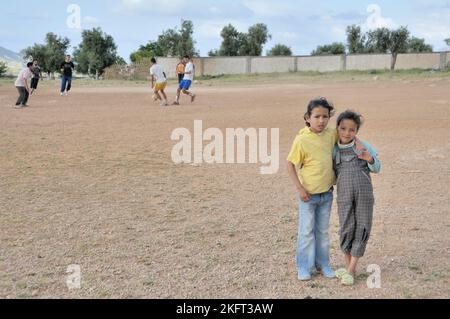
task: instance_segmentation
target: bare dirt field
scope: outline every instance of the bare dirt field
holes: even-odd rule
[[[148,86],[133,83],[116,86],[78,86],[76,80],[70,97],[59,97],[57,82],[45,83],[31,99],[29,108],[16,110],[11,107],[17,98],[15,88],[10,84],[0,87],[0,298],[377,298],[450,298],[450,77],[417,80],[367,81],[279,81],[275,83],[211,85],[202,84],[192,87],[199,97],[192,105],[184,98],[182,107],[163,108],[152,102]],[[350,289],[317,274],[310,282],[298,282],[295,265],[297,218],[296,194],[285,169],[285,159],[296,134],[304,125],[303,117],[308,99],[323,95],[335,104],[338,112],[350,108],[362,113],[367,120],[359,135],[375,147],[382,162],[382,173],[373,177],[376,201],[373,231],[366,255],[361,261],[356,285]],[[204,128],[280,128],[280,168],[277,174],[263,176],[259,172],[260,164],[175,165],[171,159],[171,150],[176,143],[170,139],[172,130],[183,127],[193,131],[194,120],[203,120]],[[342,267],[338,236],[338,218],[334,204],[330,228],[332,267]],[[74,264],[81,266],[81,289],[69,290],[66,284],[68,266]],[[381,270],[381,289],[369,289],[367,285],[367,265],[377,264]],[[168,90],[170,100],[175,96],[173,83]]]

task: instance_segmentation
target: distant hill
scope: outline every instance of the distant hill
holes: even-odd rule
[[[20,54],[7,49],[0,46],[0,58],[4,59],[5,60],[9,60],[17,62],[22,62],[22,58]]]
[[[24,65],[22,57],[20,54],[7,49],[0,46],[0,61],[5,61],[8,66],[7,76],[8,75],[17,75],[17,73],[21,70]]]

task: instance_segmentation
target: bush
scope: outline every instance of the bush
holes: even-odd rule
[[[7,70],[7,65],[4,61],[0,61],[0,77],[6,74]]]

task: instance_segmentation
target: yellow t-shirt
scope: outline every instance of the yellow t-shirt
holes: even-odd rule
[[[332,187],[335,181],[335,174],[333,170],[332,159],[332,151],[338,139],[336,130],[327,128],[320,135],[311,131],[308,126],[299,132],[294,141],[290,152],[287,159],[289,161],[298,167],[298,176],[302,184],[308,193],[313,194],[318,194],[326,192]]]

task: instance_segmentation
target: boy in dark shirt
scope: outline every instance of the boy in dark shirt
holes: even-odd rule
[[[41,70],[39,66],[38,60],[34,60],[33,63],[33,72],[32,70],[33,76],[31,82],[30,88],[31,88],[30,94],[31,96],[36,89],[37,89],[39,81],[42,77]]]
[[[67,96],[71,88],[72,76],[74,69],[74,65],[72,61],[71,63],[71,56],[67,55],[64,62],[61,65],[62,78],[61,87],[61,91],[60,95],[63,96]]]

